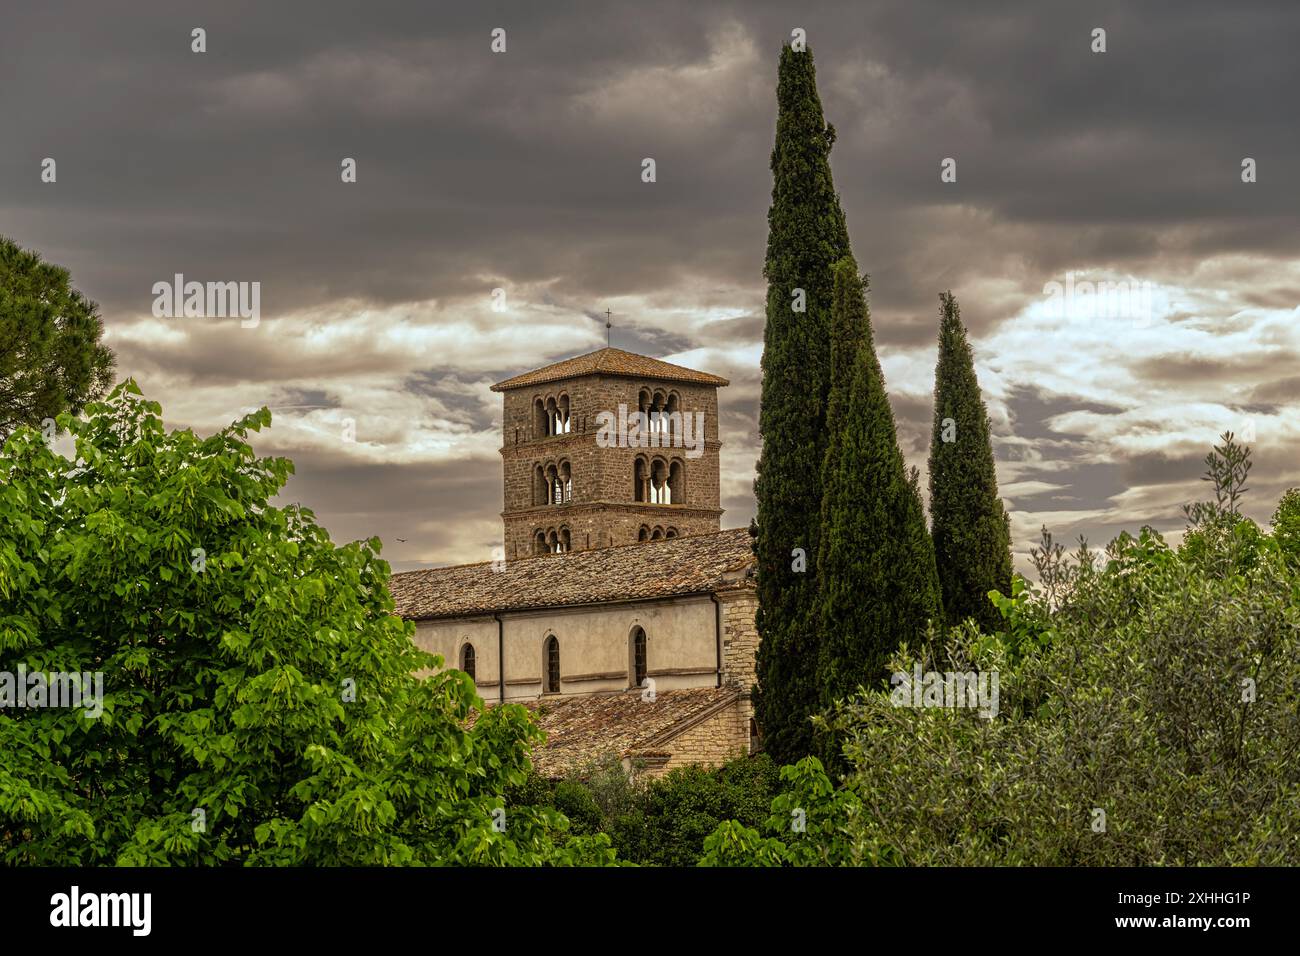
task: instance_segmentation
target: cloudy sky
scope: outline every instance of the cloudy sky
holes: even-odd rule
[[[71,270],[77,287],[100,304],[120,370],[163,404],[170,424],[214,430],[253,406],[270,405],[276,422],[256,447],[297,461],[287,498],[310,505],[339,541],[378,534],[396,568],[487,559],[500,538],[499,402],[492,381],[604,345],[603,310],[615,312],[614,345],[730,377],[722,396],[724,526],[743,526],[752,515],[765,242],[779,46],[801,27],[816,55],[823,106],[838,135],[831,161],[859,264],[872,275],[872,319],[908,462],[925,467],[940,290],[954,290],[972,335],[1018,553],[1047,525],[1060,539],[1104,542],[1122,527],[1181,528],[1180,504],[1204,494],[1202,457],[1224,429],[1255,434],[1249,513],[1266,520],[1283,488],[1299,483],[1300,383],[1300,126],[1295,122],[1300,4],[1037,2],[642,3],[131,2],[54,1],[7,10],[0,38],[0,232]],[[244,329],[238,319],[154,318],[152,285],[179,272],[189,280],[261,283],[261,324]],[[1122,281],[1147,294],[1098,302],[1081,282]],[[1044,290],[1069,278],[1077,293],[1067,301]],[[340,181],[343,158],[356,159],[357,183]],[[641,182],[643,158],[656,159],[657,182]],[[206,29],[206,53],[191,52],[193,28]],[[57,182],[40,181],[44,158],[56,159]],[[957,182],[941,182],[943,159],[956,159]],[[1096,27],[1106,29],[1106,53],[1091,52]],[[506,52],[491,51],[493,29],[505,29]],[[1257,182],[1242,182],[1243,159],[1255,160]],[[492,289],[505,289],[505,310],[493,311]]]

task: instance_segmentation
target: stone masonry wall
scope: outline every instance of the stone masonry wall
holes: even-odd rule
[[[720,530],[720,449],[716,387],[655,380],[593,375],[504,392],[503,401],[503,432],[504,510],[506,558],[530,555],[535,531],[568,526],[574,550],[636,542],[641,526],[675,528],[680,536]],[[700,458],[689,458],[684,447],[599,447],[596,442],[598,414],[609,411],[617,419],[620,402],[635,413],[641,388],[676,393],[682,413],[703,412],[705,437]],[[634,473],[637,456],[681,463],[683,500],[667,505],[637,502]],[[572,502],[546,506],[535,485],[535,466],[568,462],[572,477]],[[539,435],[533,419],[534,401],[569,397],[571,432],[554,436]]]
[[[692,764],[707,766],[718,766],[736,757],[749,754],[749,720],[742,712],[742,701],[738,701],[668,741],[664,749],[671,752],[671,757],[656,773],[665,773],[675,768]]]
[[[742,691],[741,708],[746,726],[754,715],[750,694],[757,681],[756,672],[756,658],[759,642],[756,620],[758,604],[757,591],[753,588],[745,588],[721,593],[717,595],[723,604],[723,683],[737,685]]]

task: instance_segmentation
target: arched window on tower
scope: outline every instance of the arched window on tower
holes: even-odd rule
[[[660,435],[664,433],[666,423],[664,417],[667,401],[666,395],[661,391],[656,391],[653,396],[650,414],[650,430],[653,434]]]
[[[672,500],[668,480],[668,466],[662,459],[655,459],[651,466],[650,485],[650,502],[658,504],[670,504]]]
[[[646,526],[643,525],[639,530],[638,535],[638,541],[643,542],[649,540],[650,536],[650,529]]]
[[[668,394],[665,404],[662,430],[665,438],[664,444],[677,448],[681,444],[683,437],[683,425],[681,417],[679,396],[674,392]]]
[[[542,465],[539,464],[534,467],[533,481],[532,500],[533,505],[540,505],[548,503],[547,480]]]
[[[569,434],[571,430],[570,399],[566,394],[561,394],[558,401],[556,409],[556,417],[554,430],[554,434]]]
[[[558,483],[558,472],[554,463],[545,465],[545,478],[546,490],[544,503],[548,505],[558,503],[559,499],[556,492]]]
[[[534,400],[532,429],[533,439],[544,437],[549,434],[547,420],[547,411],[542,399],[540,397]]]
[[[646,680],[648,672],[647,661],[647,640],[645,631],[641,626],[635,626],[632,631],[630,638],[630,647],[632,687],[642,687]]]
[[[548,397],[545,406],[545,436],[552,436],[556,434],[556,423],[558,415],[558,409],[556,401],[553,397]]]
[[[534,554],[545,554],[549,549],[546,534],[543,530],[539,529],[535,531],[534,540]]]
[[[550,694],[560,694],[560,653],[558,639],[552,634],[545,641],[545,675],[544,692]]]
[[[679,460],[674,460],[670,466],[668,480],[668,503],[681,503],[685,502],[684,489],[684,464]]]
[[[560,464],[557,476],[557,500],[561,502],[568,502],[572,500],[572,480],[571,467],[569,462],[565,461]]]
[[[472,680],[476,679],[476,654],[472,644],[467,643],[462,647],[461,658],[461,670],[469,676]]]
[[[676,528],[669,527],[665,532],[665,538],[670,539],[676,538],[678,536],[678,532]]]
[[[644,502],[649,500],[649,476],[647,462],[643,457],[636,457],[634,465],[634,502]]]

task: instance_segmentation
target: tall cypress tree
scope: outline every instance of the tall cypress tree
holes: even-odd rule
[[[929,469],[932,533],[947,622],[955,624],[971,616],[988,633],[1000,626],[1000,617],[987,596],[992,588],[1010,594],[1012,572],[1009,521],[998,493],[988,416],[975,373],[973,356],[954,296],[949,292],[941,294],[941,320],[935,382],[935,403]]]
[[[887,674],[888,659],[901,641],[916,647],[924,638],[928,621],[941,617],[941,599],[932,544],[925,524],[916,471],[908,472],[897,442],[896,427],[873,342],[863,283],[851,256],[836,265],[832,349],[835,373],[828,426],[829,444],[823,467],[820,548],[817,561],[818,613],[821,635],[818,672],[823,704],[852,695],[862,686],[879,687]]]
[[[754,547],[758,566],[758,628],[761,639],[757,662],[756,714],[767,748],[779,762],[793,762],[812,751],[810,715],[819,709],[815,670],[818,642],[814,619],[816,587],[813,572],[821,498],[820,471],[826,445],[826,410],[830,377],[829,327],[833,284],[831,266],[850,251],[847,230],[828,164],[835,130],[826,123],[817,90],[812,50],[796,52],[787,45],[781,53],[777,90],[778,112],[775,143],[771,156],[773,184],[765,267],[767,290],[760,419],[762,450],[756,469],[757,531]]]

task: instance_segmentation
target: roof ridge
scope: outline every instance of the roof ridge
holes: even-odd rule
[[[491,386],[491,391],[499,391],[596,374],[602,374],[626,377],[647,377],[724,387],[730,383],[725,378],[665,360],[610,346],[606,346],[592,351],[560,360],[508,378]],[[611,359],[621,362],[624,367],[618,367]]]

